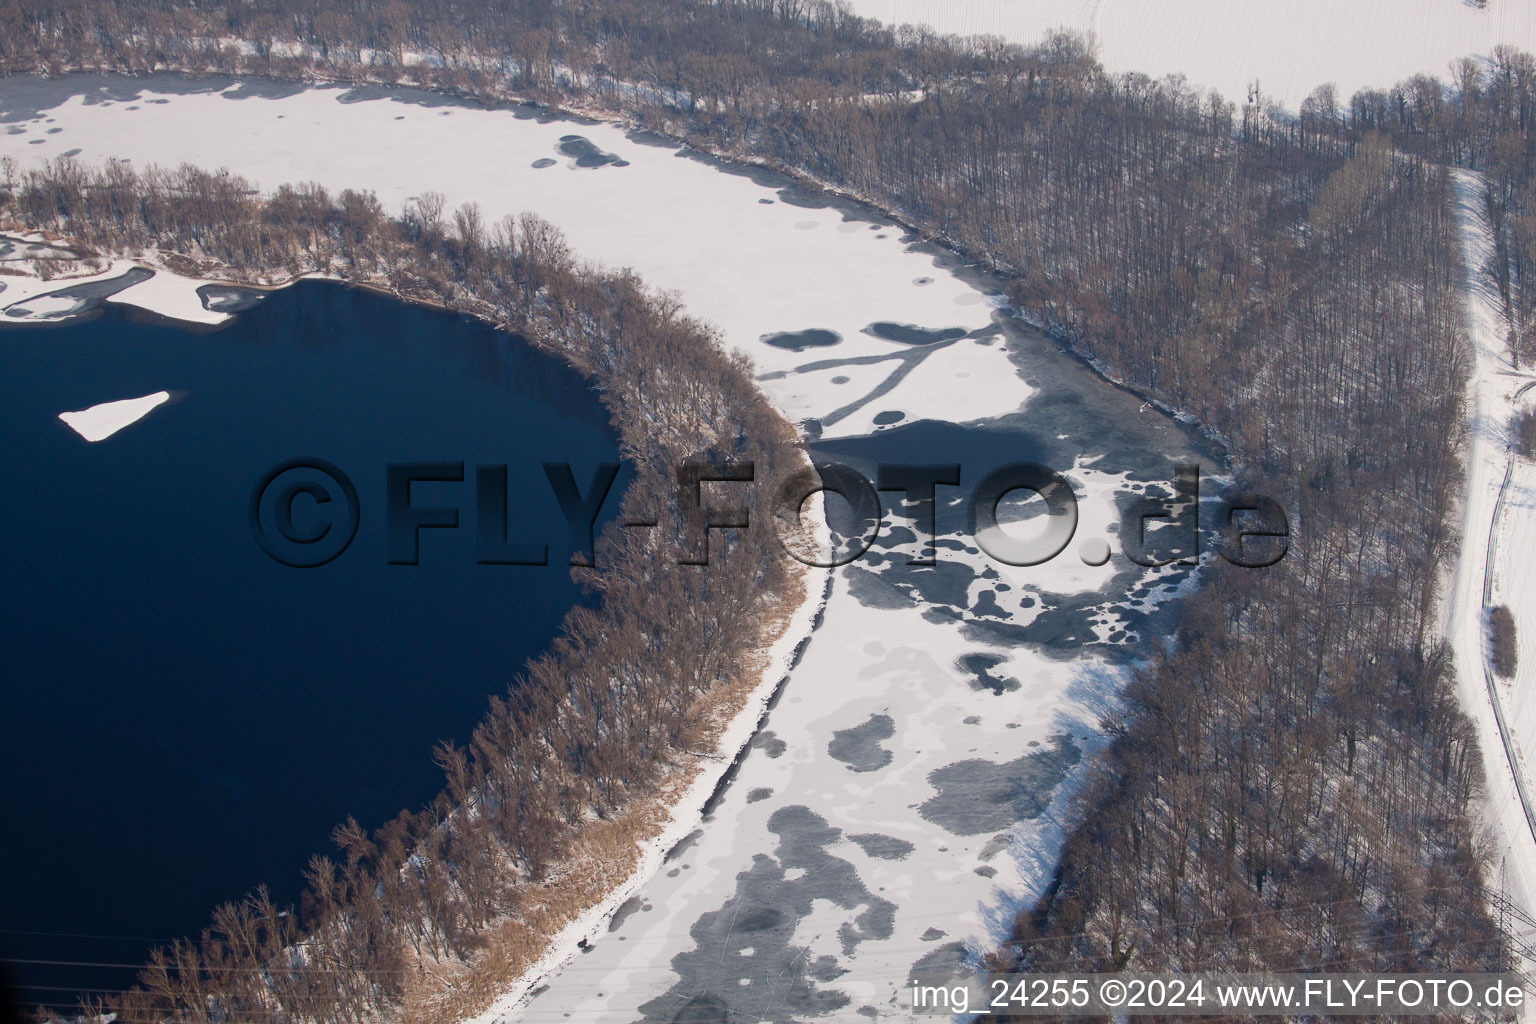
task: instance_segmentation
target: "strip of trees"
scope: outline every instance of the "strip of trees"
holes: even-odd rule
[[[1515,675],[1518,654],[1515,622],[1511,610],[1506,606],[1500,605],[1491,609],[1489,617],[1489,629],[1492,665],[1496,674],[1504,678],[1511,678]]]
[[[1528,410],[1519,412],[1515,415],[1512,429],[1515,451],[1522,457],[1528,459],[1536,458],[1536,412]]]
[[[262,891],[219,908],[199,941],[179,941],[155,952],[138,988],[91,1010],[112,1010],[124,1021],[359,1021],[399,1015],[426,967],[441,971],[496,955],[486,936],[506,921],[527,917],[564,925],[530,894],[593,851],[579,847],[590,827],[657,799],[662,781],[693,760],[720,722],[722,688],[750,686],[760,647],[772,638],[803,593],[802,571],[766,528],[715,536],[708,566],[676,565],[683,530],[664,516],[659,530],[607,529],[598,540],[598,568],[572,570],[601,596],[596,606],[573,609],[555,643],[491,707],[464,747],[445,743],[437,752],[447,783],[434,802],[371,831],[350,819],[335,832],[340,856],[313,858],[300,912],[275,905]],[[14,226],[58,232],[89,253],[156,253],[196,273],[247,281],[319,270],[484,318],[566,359],[596,381],[636,475],[624,495],[618,521],[641,520],[671,505],[679,460],[696,457],[751,460],[768,480],[805,463],[794,429],[765,402],[743,361],[725,354],[713,333],[626,273],[606,273],[578,264],[556,229],[531,214],[485,226],[475,206],[462,207],[445,223],[438,197],[426,196],[399,218],[388,218],[368,192],[329,193],[319,186],[284,187],[264,199],[239,177],[187,167],[137,172],[116,163],[90,169],[67,159],[15,178],[0,200],[0,217]],[[752,488],[751,521],[768,524],[770,488]],[[534,948],[493,976],[506,981],[531,959]]]
[[[1111,375],[1191,412],[1225,440],[1239,475],[1285,487],[1298,533],[1283,564],[1263,573],[1213,571],[1168,644],[1154,649],[1106,725],[1115,740],[1081,792],[1056,880],[993,964],[1013,968],[1461,970],[1496,966],[1501,945],[1481,892],[1486,868],[1468,813],[1481,786],[1481,759],[1436,628],[1438,584],[1457,549],[1454,525],[1469,353],[1462,335],[1462,272],[1446,166],[1486,170],[1515,359],[1528,359],[1536,297],[1536,186],[1531,185],[1536,79],[1529,57],[1501,50],[1489,66],[1465,61],[1445,83],[1424,76],[1341,103],[1329,88],[1313,93],[1296,118],[1275,115],[1258,94],[1239,105],[1171,80],[1104,73],[1080,38],[1057,34],[1030,48],[881,26],[815,0],[426,1],[409,7],[280,0],[167,9],[149,0],[100,7],[71,0],[31,0],[0,11],[0,68],[171,68],[425,84],[500,103],[520,96],[604,110],[723,155],[754,160],[865,198],[1008,276],[1010,298]]]

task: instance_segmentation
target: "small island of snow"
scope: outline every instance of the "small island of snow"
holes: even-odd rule
[[[159,391],[149,395],[99,404],[83,410],[62,412],[58,418],[88,442],[97,442],[105,439],[145,417],[154,409],[171,399],[168,391]]]

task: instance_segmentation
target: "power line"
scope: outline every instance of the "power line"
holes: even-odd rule
[[[9,986],[18,990],[33,990],[79,992],[87,992],[111,994],[116,994],[119,990],[114,989],[51,985],[27,985]]]
[[[0,928],[0,934],[29,935],[62,938],[72,938],[167,943],[174,942],[174,939],[153,937],[56,932]]]

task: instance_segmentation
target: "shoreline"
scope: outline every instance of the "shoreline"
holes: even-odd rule
[[[628,877],[549,940],[549,949],[479,1013],[459,1018],[462,1024],[491,1024],[527,1005],[539,992],[543,984],[579,954],[594,946],[606,932],[603,928],[667,861],[672,850],[697,829],[720,791],[729,786],[731,777],[765,723],[768,714],[789,682],[793,670],[820,624],[832,589],[832,569],[816,569],[807,575],[821,587],[807,585],[804,599],[789,616],[784,630],[769,648],[768,660],[757,685],[724,727],[715,747],[718,769],[699,771],[680,795],[666,806],[670,820],[656,835],[640,843],[640,860]]]

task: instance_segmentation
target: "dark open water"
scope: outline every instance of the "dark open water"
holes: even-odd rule
[[[489,695],[503,691],[528,657],[544,650],[579,593],[559,561],[566,530],[540,462],[569,461],[583,490],[597,462],[619,460],[606,414],[583,378],[522,342],[467,319],[316,281],[275,293],[222,331],[194,332],[110,310],[85,323],[0,330],[0,420],[7,487],[0,511],[6,613],[0,619],[0,818],[0,950],[16,985],[85,988],[131,982],[132,970],[16,963],[16,959],[139,963],[154,940],[198,932],[212,906],[266,882],[281,901],[296,897],[304,864],[348,814],[370,827],[433,796],[441,782],[430,749],[440,739],[466,740]],[[252,490],[269,467],[295,456],[319,456],[345,471],[358,491],[361,524],[349,549],[321,568],[292,569],[267,558],[253,538],[246,511]],[[414,504],[458,506],[460,528],[422,531],[419,566],[386,565],[385,465],[405,461],[464,461],[466,482],[415,484]],[[475,465],[509,463],[514,525],[556,554],[549,568],[476,565]],[[177,397],[112,438],[90,445],[57,420],[57,413],[162,390]],[[294,529],[311,534],[329,510],[300,495],[294,502]],[[75,992],[28,986],[20,998],[71,1003]],[[603,509],[611,518],[625,474]]]

